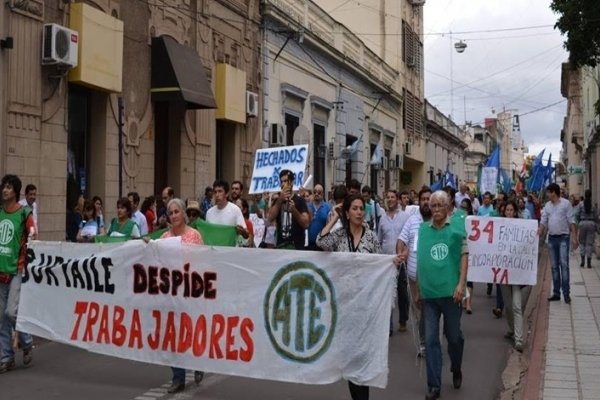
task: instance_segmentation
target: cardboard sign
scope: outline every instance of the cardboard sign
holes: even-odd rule
[[[512,218],[480,217],[468,216],[465,221],[469,253],[468,274],[468,281],[491,283],[525,285],[535,285],[537,280],[538,247],[539,239],[537,233],[538,225],[537,220]]]
[[[297,145],[292,146],[269,148],[257,150],[254,165],[252,177],[249,189],[249,194],[255,194],[269,192],[276,192],[280,191],[279,173],[283,170],[287,169],[295,173],[296,177],[293,186],[293,190],[299,190],[305,179],[305,171],[308,155],[308,145]]]

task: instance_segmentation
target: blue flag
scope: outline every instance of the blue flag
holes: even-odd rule
[[[528,191],[534,191],[539,192],[544,184],[546,172],[546,168],[544,167],[542,158],[545,151],[544,148],[538,155],[534,161],[532,167],[531,177],[528,182],[527,187]]]

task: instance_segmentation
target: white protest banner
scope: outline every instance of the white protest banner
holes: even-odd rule
[[[254,235],[254,241],[255,247],[259,247],[263,239],[265,231],[265,223],[263,219],[259,217],[256,213],[248,214],[253,225]]]
[[[249,189],[249,194],[272,192],[276,192],[280,191],[279,174],[281,170],[288,169],[295,173],[296,177],[292,190],[298,190],[304,181],[305,170],[308,154],[308,145],[296,145],[292,146],[259,149],[256,153],[252,177]]]
[[[535,285],[537,278],[538,248],[537,221],[529,219],[482,217],[468,216],[465,221],[469,253],[468,272],[467,281],[492,283],[524,285]]]
[[[28,263],[23,278],[17,325],[18,330],[82,348],[97,353],[146,362],[217,373],[298,383],[325,384],[344,378],[359,384],[383,388],[387,385],[389,316],[391,311],[396,271],[390,256],[353,253],[338,253],[253,249],[182,245],[177,237],[145,243],[139,240],[118,244],[82,244],[34,241],[28,249]]]
[[[498,168],[494,167],[483,167],[481,172],[480,191],[482,194],[486,192],[490,192],[490,193],[495,195],[497,192],[498,172]]]

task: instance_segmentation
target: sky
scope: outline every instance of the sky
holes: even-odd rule
[[[551,152],[553,161],[558,158],[561,147],[560,136],[567,105],[560,92],[561,63],[567,61],[568,54],[562,45],[564,38],[553,26],[558,16],[549,9],[550,0],[427,0],[424,11],[425,97],[446,115],[453,114],[453,120],[459,124],[469,121],[482,124],[484,119],[504,110],[512,110],[514,114],[519,114],[521,133],[530,154],[537,154],[545,148],[545,160]],[[455,51],[453,44],[461,40],[468,45],[462,55]]]

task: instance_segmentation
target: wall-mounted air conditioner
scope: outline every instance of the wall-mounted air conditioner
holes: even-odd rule
[[[255,117],[258,116],[258,94],[247,90],[246,95],[246,112],[247,116],[251,117]]]
[[[43,27],[42,65],[57,65],[66,66],[70,68],[76,67],[78,63],[78,33],[72,30],[56,24],[45,24]]]

